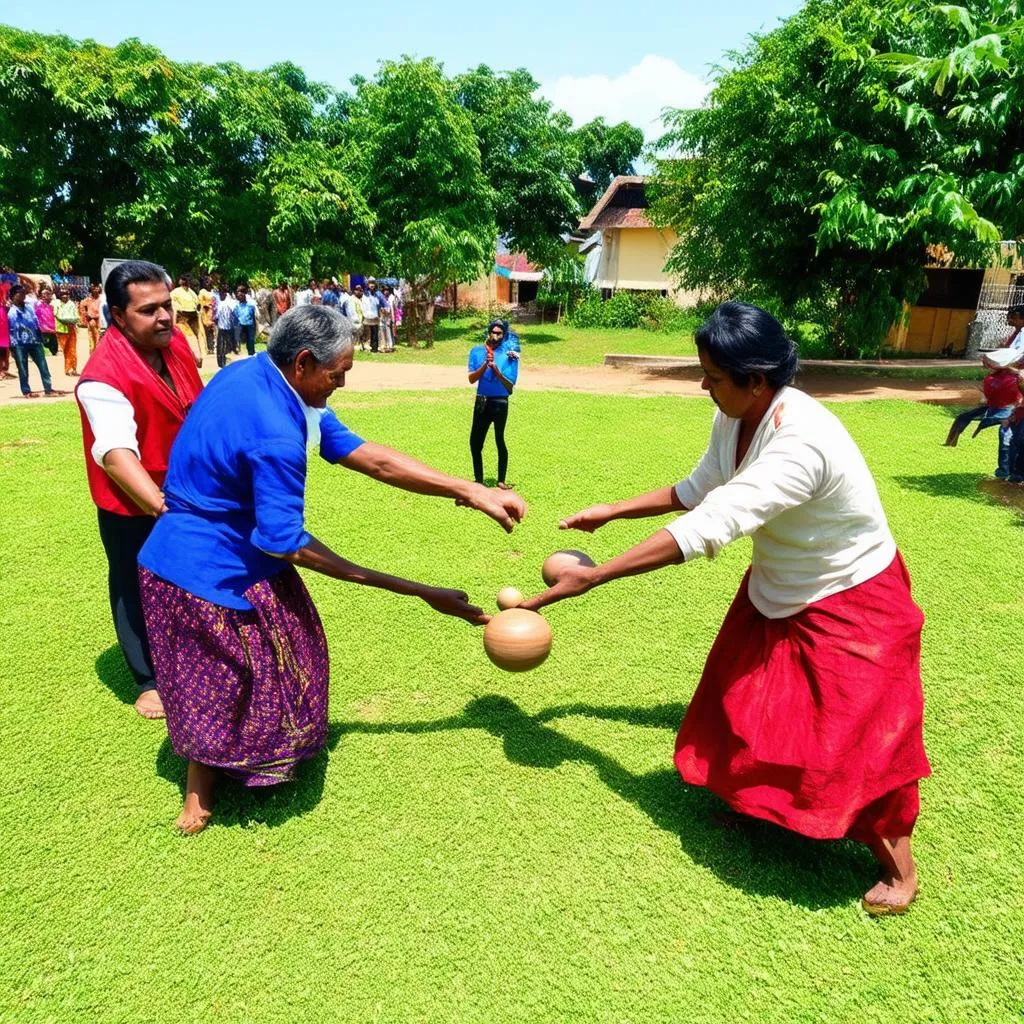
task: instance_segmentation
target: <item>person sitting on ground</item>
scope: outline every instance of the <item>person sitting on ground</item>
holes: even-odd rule
[[[997,468],[994,475],[1002,480],[1010,475],[1010,446],[1011,438],[1008,421],[1021,398],[1018,386],[1018,375],[1012,367],[1024,358],[1024,352],[1011,348],[999,348],[981,355],[982,364],[991,371],[983,378],[982,386],[985,402],[961,413],[955,418],[946,438],[945,446],[955,447],[960,435],[971,422],[978,421],[973,437],[985,427],[999,425],[999,451]]]

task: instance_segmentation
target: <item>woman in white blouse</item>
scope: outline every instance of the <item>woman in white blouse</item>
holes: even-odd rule
[[[797,351],[776,320],[758,307],[730,301],[721,305],[695,335],[705,388],[718,408],[708,448],[696,469],[683,481],[622,502],[595,505],[562,521],[562,528],[591,532],[614,520],[685,512],[645,541],[604,564],[567,570],[554,587],[522,605],[533,610],[618,578],[715,555],[724,545],[744,535],[753,538],[753,560],[714,644],[677,739],[675,763],[684,781],[710,788],[737,810],[818,839],[849,837],[869,844],[881,866],[880,880],[864,896],[863,907],[875,915],[905,912],[916,894],[916,870],[909,839],[919,808],[918,781],[930,773],[922,738],[923,699],[920,675],[921,612],[910,597],[909,578],[890,531],[871,475],[854,441],[832,413],[790,384],[797,367]]]

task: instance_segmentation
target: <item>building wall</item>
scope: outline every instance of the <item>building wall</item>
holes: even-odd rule
[[[473,282],[458,284],[456,292],[457,296],[457,304],[461,306],[466,305],[478,308],[486,308],[498,301],[508,301],[499,299],[497,289],[497,280],[503,280],[493,273],[483,275]]]
[[[661,231],[654,228],[618,228],[603,231],[600,262],[595,283],[596,287],[614,292],[618,290],[664,290],[675,303],[681,306],[693,306],[700,300],[700,292],[676,289],[664,268],[670,250],[677,240],[677,235],[670,230]]]

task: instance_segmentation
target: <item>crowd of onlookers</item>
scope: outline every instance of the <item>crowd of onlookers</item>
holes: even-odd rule
[[[394,351],[404,309],[399,283],[380,283],[374,278],[353,277],[352,281],[310,279],[304,286],[281,280],[275,288],[255,290],[245,283],[230,289],[226,282],[203,275],[196,284],[189,275],[181,275],[171,293],[175,322],[189,341],[200,365],[205,355],[215,356],[218,367],[225,365],[229,356],[243,349],[254,355],[257,335],[270,330],[279,317],[293,307],[311,304],[333,307],[353,322],[359,349],[387,353]],[[62,353],[65,376],[78,377],[78,328],[86,329],[90,354],[94,350],[109,320],[98,282],[82,288],[77,300],[68,284],[40,285],[5,266],[0,267],[0,381],[15,379],[10,366],[12,357],[21,391],[25,397],[38,397],[40,392],[32,387],[29,374],[34,364],[46,396],[63,394],[54,388],[45,355]]]
[[[182,275],[171,293],[176,324],[195,347],[200,360],[204,353],[216,356],[218,366],[223,366],[229,353],[240,352],[243,343],[249,355],[254,354],[256,337],[261,328],[270,329],[281,315],[296,306],[321,305],[335,308],[353,322],[357,335],[357,347],[374,352],[394,352],[398,326],[402,323],[403,308],[399,290],[386,283],[380,286],[372,276],[350,288],[335,279],[309,280],[305,286],[294,286],[283,280],[272,290],[255,291],[241,283],[232,292],[224,282],[217,284],[208,275],[200,279],[198,289],[187,275]]]

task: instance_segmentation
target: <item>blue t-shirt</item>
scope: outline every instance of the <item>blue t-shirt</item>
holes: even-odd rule
[[[197,399],[173,444],[164,489],[167,512],[159,518],[139,557],[139,563],[155,574],[205,600],[229,608],[246,610],[252,607],[244,595],[251,585],[280,573],[289,563],[274,555],[292,554],[311,540],[304,527],[304,495],[307,461],[307,424],[303,405],[265,352],[254,358],[233,363],[218,373]],[[334,463],[354,452],[364,441],[344,427],[329,408],[320,418],[320,456]]]
[[[233,313],[236,323],[240,326],[247,326],[255,324],[256,312],[256,308],[254,304],[247,302],[239,302],[234,308]]]
[[[518,367],[518,360],[511,358],[509,350],[503,345],[497,348],[494,353],[494,362],[496,367],[507,380],[514,385],[517,381]],[[487,397],[508,397],[510,393],[489,368],[477,382],[477,395]],[[468,363],[468,372],[473,373],[487,362],[487,345],[478,345],[471,350]]]

